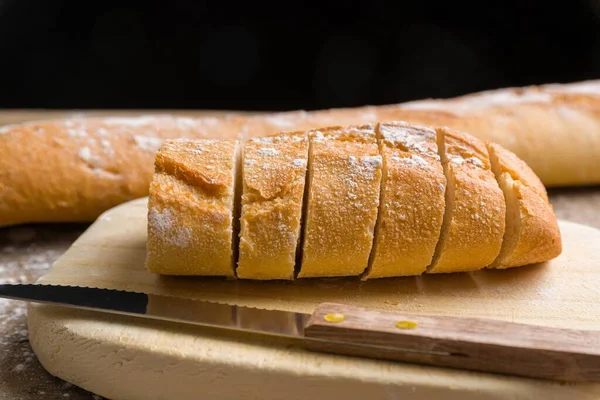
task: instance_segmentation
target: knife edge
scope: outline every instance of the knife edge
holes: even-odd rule
[[[15,300],[94,311],[107,312],[115,314],[203,326],[221,328],[294,338],[303,338],[305,325],[310,317],[310,314],[230,304],[221,302],[166,295],[124,290],[72,285],[46,284],[0,284],[0,297]]]

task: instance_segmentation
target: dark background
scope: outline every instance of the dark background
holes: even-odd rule
[[[600,78],[600,0],[539,1],[417,2],[365,0],[358,2],[340,0],[313,2],[285,1],[273,2],[186,1],[142,2],[120,1],[0,0],[0,108],[189,108],[267,110],[307,109],[392,103],[428,97],[447,97],[493,88]]]

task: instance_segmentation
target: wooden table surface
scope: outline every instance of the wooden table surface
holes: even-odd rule
[[[0,299],[0,400],[57,399],[61,398],[73,400],[101,398],[51,376],[39,364],[29,346],[26,321],[26,309],[23,303]],[[46,271],[50,266],[88,226],[87,224],[49,224],[45,225],[28,225],[0,228],[0,283],[33,282]],[[550,190],[550,197],[559,218],[600,228],[600,187],[587,188],[561,189]],[[35,119],[43,119],[73,115],[79,113],[62,111],[49,112],[23,110],[25,111],[0,111],[0,125]],[[142,113],[175,113],[167,110],[137,111],[104,111],[100,110],[85,114],[106,115],[138,115]],[[193,115],[201,115],[216,112],[196,111],[177,111],[178,114]]]

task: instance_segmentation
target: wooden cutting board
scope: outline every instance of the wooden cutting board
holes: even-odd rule
[[[306,352],[296,341],[124,317],[33,304],[28,312],[30,343],[42,364],[51,374],[110,399],[266,399],[338,398],[343,400],[412,398],[425,399],[600,399],[600,384],[568,385],[545,381]],[[330,301],[434,315],[474,316],[544,325],[600,330],[600,230],[574,223],[560,222],[565,250],[559,258],[548,263],[510,270],[378,280],[363,282],[352,279],[305,280],[293,282],[224,281],[220,279],[159,277],[144,270],[146,231],[146,199],[140,199],[120,206],[102,215],[53,266],[40,282],[103,287],[183,296],[260,307],[310,312],[318,302]]]

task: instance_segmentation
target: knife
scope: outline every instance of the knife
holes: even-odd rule
[[[352,356],[520,376],[533,378],[577,382],[600,382],[600,331],[545,327],[487,319],[418,315],[383,311],[333,303],[320,303],[312,314],[255,308],[161,295],[99,288],[37,284],[0,284],[0,297],[16,300],[138,317],[297,339],[307,350],[346,356]]]

